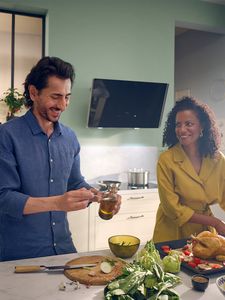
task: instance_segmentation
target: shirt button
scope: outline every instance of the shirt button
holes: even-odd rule
[[[53,222],[52,225],[55,226],[55,222]]]
[[[48,142],[51,142],[51,139],[49,139]]]
[[[54,180],[52,179],[50,179],[51,184]]]
[[[54,246],[56,246],[56,243],[54,243]]]
[[[50,162],[53,162],[53,159],[50,159]]]

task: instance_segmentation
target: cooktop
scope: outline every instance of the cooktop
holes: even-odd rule
[[[157,188],[157,183],[155,183],[151,182],[146,185],[131,185],[126,182],[121,182],[121,184],[119,188],[119,190],[131,190],[144,189],[148,189]],[[92,184],[92,186],[100,190],[101,191],[105,191],[106,189],[107,188],[101,187],[100,188],[98,184]]]
[[[119,189],[122,190],[131,190],[142,189],[146,189],[157,188],[157,184],[155,183],[153,183],[151,182],[146,185],[131,185],[126,182],[127,183],[124,183],[122,182]]]

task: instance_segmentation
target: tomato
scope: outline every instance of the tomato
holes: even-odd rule
[[[172,250],[168,249],[164,249],[163,252],[167,254],[170,254],[168,253]]]
[[[161,248],[165,254],[168,254],[169,253],[171,249],[169,245],[162,245]]]
[[[192,262],[194,261],[189,261],[191,262],[188,262],[188,264],[190,267],[195,268],[197,266],[196,263]]]
[[[187,245],[184,245],[182,249],[185,250],[189,249],[189,245],[185,244]]]
[[[183,253],[188,256],[192,253],[188,250],[183,250]]]
[[[201,263],[201,259],[196,257],[194,257],[193,260],[193,262],[197,265]]]
[[[215,264],[211,263],[212,264],[208,264],[214,269],[218,269],[223,267],[219,264]]]
[[[170,246],[168,245],[162,245],[161,248],[163,250],[168,250],[169,249],[170,251]]]

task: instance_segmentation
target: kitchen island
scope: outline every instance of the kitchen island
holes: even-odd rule
[[[18,274],[14,273],[15,266],[24,265],[62,265],[75,258],[86,255],[94,255],[113,256],[109,250],[102,251],[98,251],[75,254],[62,255],[30,259],[19,260],[4,262],[0,262],[0,300],[35,300],[39,299],[44,300],[62,300],[60,299],[69,300],[75,299],[84,300],[104,300],[103,292],[104,286],[93,286],[87,287],[81,284],[79,289],[75,290],[73,289],[73,285],[70,285],[71,281],[64,276],[63,272],[59,272],[53,271],[49,272],[29,273],[22,273]],[[205,292],[198,292],[193,290],[191,284],[191,274],[188,274],[181,271],[178,275],[182,278],[183,283],[177,286],[175,290],[179,293],[182,300],[211,300],[213,299],[220,300],[224,299],[224,297],[217,287],[215,282],[217,277],[221,275],[219,272],[217,276],[210,276],[210,282],[208,287]],[[65,291],[58,290],[61,283],[66,283],[67,287]]]

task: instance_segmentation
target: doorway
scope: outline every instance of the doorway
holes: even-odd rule
[[[222,141],[222,145],[221,150],[225,152],[225,114],[224,110],[225,104],[225,62],[224,58],[225,48],[225,33],[191,29],[183,27],[176,27],[175,44],[175,75],[174,79],[175,93],[175,98],[180,98],[185,95],[196,97],[209,105],[214,110],[221,131]]]

